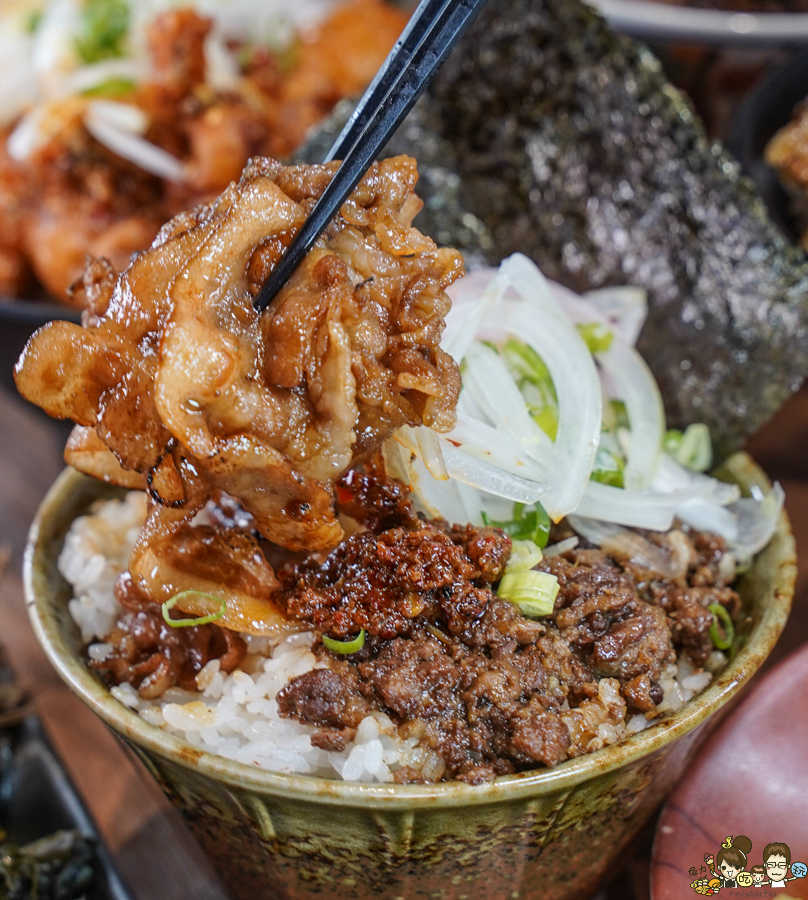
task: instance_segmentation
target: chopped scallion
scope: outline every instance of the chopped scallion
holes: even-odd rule
[[[510,601],[520,608],[524,615],[535,617],[547,615],[553,612],[554,603],[559,590],[558,580],[555,576],[548,573],[531,570],[514,573],[506,573],[500,581],[497,594],[500,598]]]
[[[577,325],[577,330],[589,349],[590,353],[594,354],[608,351],[613,341],[613,333],[601,323],[594,322],[594,323],[581,324]]]
[[[119,97],[129,95],[135,90],[136,86],[135,82],[129,79],[121,78],[111,78],[99,84],[86,89],[81,93],[85,96],[98,97]]]
[[[708,610],[712,613],[713,619],[709,629],[709,635],[714,646],[718,649],[724,651],[730,649],[733,644],[735,635],[734,628],[734,624],[730,615],[724,606],[718,603],[715,603],[708,606]]]
[[[346,641],[341,641],[331,638],[324,634],[321,639],[324,646],[333,652],[340,654],[351,654],[360,651],[365,643],[366,634],[365,629],[361,629],[356,638]]]
[[[664,444],[665,451],[681,465],[699,472],[707,471],[711,467],[713,458],[710,434],[708,426],[701,423],[693,423],[683,432],[673,429],[667,431]]]
[[[505,574],[511,574],[530,570],[541,561],[543,556],[541,548],[537,544],[531,540],[525,540],[513,539],[512,544],[511,555],[506,565]]]
[[[626,404],[620,400],[612,399],[607,406],[604,407],[604,416],[607,412],[610,418],[609,429],[616,433],[619,429],[630,430],[630,424]]]
[[[501,348],[502,356],[518,385],[528,407],[528,411],[533,419],[552,440],[556,439],[558,427],[558,399],[549,370],[539,355],[528,345],[515,339],[508,339]]]
[[[43,18],[43,12],[40,10],[36,10],[31,13],[26,20],[25,27],[28,34],[35,34],[39,28]]]
[[[124,55],[124,43],[130,23],[130,9],[125,0],[85,0],[81,14],[81,32],[76,39],[76,50],[84,63],[94,63]]]
[[[194,590],[186,590],[175,595],[162,604],[162,616],[168,625],[175,628],[184,627],[198,626],[214,622],[222,618],[226,610],[226,602],[223,598],[207,593]],[[169,613],[179,602],[192,596],[198,598],[211,601],[219,606],[218,610],[207,615],[195,618],[177,619],[170,618]]]
[[[508,521],[492,521],[484,512],[482,517],[485,524],[499,528],[514,540],[522,540],[531,541],[541,549],[545,547],[549,538],[551,523],[549,516],[539,503],[527,509],[524,504],[516,503],[514,507],[513,519]]]
[[[623,469],[625,465],[622,459],[601,445],[596,454],[592,471],[590,475],[590,480],[620,488],[624,487]]]

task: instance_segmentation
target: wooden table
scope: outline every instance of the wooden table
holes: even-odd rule
[[[85,800],[125,880],[139,900],[225,900],[226,896],[205,858],[176,813],[140,763],[60,680],[36,641],[24,607],[21,574],[22,555],[27,529],[43,495],[63,467],[62,454],[66,429],[0,387],[0,547],[10,550],[10,559],[0,580],[0,641],[5,645],[12,665],[22,683],[34,693],[38,713],[55,748]]]
[[[86,801],[125,879],[139,900],[224,900],[225,894],[192,838],[142,766],[67,688],[51,668],[33,636],[24,607],[20,570],[26,530],[44,493],[63,467],[61,452],[67,430],[0,387],[0,548],[7,547],[11,557],[0,583],[0,609],[3,625],[0,637],[22,682],[36,694],[38,711],[56,749]],[[800,393],[751,446],[757,456],[786,488],[787,506],[803,559],[808,560],[808,423],[808,392]],[[773,655],[775,661],[808,640],[808,614],[806,610],[808,563],[800,566],[794,613]],[[648,848],[647,839],[619,881],[619,895],[626,898],[631,891],[640,898],[647,889],[646,867]]]

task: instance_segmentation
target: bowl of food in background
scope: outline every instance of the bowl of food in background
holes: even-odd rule
[[[362,93],[406,23],[406,12],[381,0],[312,0],[302,3],[198,3],[179,8],[169,3],[130,3],[126,0],[95,0],[47,3],[31,1],[5,5],[0,15],[0,41],[4,70],[0,100],[0,311],[3,384],[11,384],[11,369],[29,334],[58,315],[77,320],[86,299],[79,281],[87,254],[107,260],[114,272],[126,267],[132,254],[148,247],[165,221],[212,198],[239,174],[251,155],[286,158],[340,99]]]
[[[805,112],[805,101],[808,96],[808,53],[798,53],[769,73],[748,96],[738,111],[733,126],[729,144],[745,171],[754,181],[773,219],[791,240],[806,247],[806,210],[808,206],[808,182],[805,175],[806,156],[804,137],[808,123]]]
[[[691,42],[716,46],[777,47],[802,43],[808,38],[808,6],[801,0],[593,0],[593,4],[617,30],[651,41]]]

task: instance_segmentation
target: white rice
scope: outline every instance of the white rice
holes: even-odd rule
[[[310,651],[316,634],[295,632],[274,640],[245,635],[249,650],[240,667],[229,675],[221,671],[218,659],[209,661],[196,677],[198,692],[171,688],[156,700],[143,700],[129,683],[110,688],[112,695],[150,724],[173,734],[208,752],[278,772],[308,774],[360,782],[390,782],[396,769],[410,767],[432,780],[439,780],[446,767],[441,757],[420,744],[417,735],[402,739],[390,717],[375,711],[361,721],[354,740],[342,752],[326,751],[311,745],[311,735],[317,728],[280,717],[275,695],[289,680],[311,670],[328,666]],[[75,597],[69,603],[69,612],[80,629],[90,660],[104,660],[113,648],[103,641],[123,611],[114,594],[115,579],[127,568],[129,555],[146,516],[145,494],[131,491],[123,501],[98,501],[89,514],[74,520],[57,563],[60,571],[73,588]],[[580,728],[596,733],[585,748],[589,752],[619,741],[653,723],[643,714],[627,716],[616,679],[602,679],[597,696],[571,711],[565,700],[560,713],[571,733]],[[710,683],[712,672],[696,668],[683,656],[676,665],[669,666],[658,680],[665,694],[657,714],[675,710]],[[725,660],[724,654],[713,655],[706,666],[714,672]]]

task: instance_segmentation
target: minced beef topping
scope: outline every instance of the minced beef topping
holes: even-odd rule
[[[362,650],[344,657],[319,645],[316,651],[330,666],[296,677],[276,697],[282,714],[317,727],[315,744],[328,749],[344,747],[362,718],[374,709],[386,712],[406,736],[417,736],[446,762],[443,777],[476,783],[541,764],[548,766],[604,745],[604,729],[622,727],[627,712],[654,715],[663,698],[659,678],[682,648],[698,665],[711,653],[709,604],[720,603],[736,616],[740,608],[739,596],[725,584],[730,569],[722,539],[678,530],[667,535],[644,535],[680,566],[662,575],[584,544],[559,556],[546,556],[537,568],[557,576],[560,587],[553,614],[534,621],[491,591],[510,557],[510,541],[500,530],[419,520],[406,498],[406,489],[373,470],[349,472],[336,486],[340,511],[354,518],[361,528],[324,559],[317,556],[278,572],[287,614],[340,641],[366,630]],[[397,781],[421,781],[423,775],[405,768],[394,774]]]

